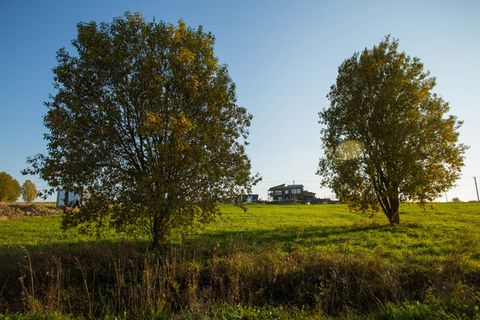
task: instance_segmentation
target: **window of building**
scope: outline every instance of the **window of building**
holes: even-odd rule
[[[292,188],[292,193],[295,194],[301,194],[302,193],[301,189],[302,190],[301,188],[294,188],[293,190]]]

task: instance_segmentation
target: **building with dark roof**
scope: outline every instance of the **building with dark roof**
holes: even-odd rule
[[[315,193],[305,190],[303,185],[299,184],[285,185],[287,184],[282,184],[270,188],[268,191],[269,201],[276,203],[309,203],[315,199]]]

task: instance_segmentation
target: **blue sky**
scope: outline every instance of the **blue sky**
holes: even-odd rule
[[[50,94],[54,94],[52,68],[55,64],[55,52],[62,47],[70,48],[70,42],[76,35],[76,23],[83,21],[109,21],[127,11],[141,12],[147,20],[155,19],[175,23],[181,18],[191,27],[201,25],[216,36],[216,54],[221,62],[228,64],[230,74],[237,86],[238,102],[249,110],[254,116],[248,151],[255,171],[263,175],[263,180],[254,190],[265,198],[268,187],[282,183],[301,183],[321,197],[330,196],[332,191],[318,187],[320,179],[315,173],[321,150],[317,112],[329,104],[325,97],[335,80],[338,65],[355,52],[378,43],[385,35],[390,34],[400,40],[400,47],[410,55],[419,57],[438,82],[436,92],[450,102],[451,112],[466,122],[461,130],[460,141],[470,146],[466,156],[466,165],[457,186],[447,193],[447,198],[458,197],[464,200],[476,199],[473,176],[480,176],[479,92],[480,58],[480,1],[312,1],[160,1],[0,1],[0,44],[0,171],[11,173],[21,184],[26,178],[19,173],[26,165],[25,160],[29,156],[46,151],[42,118],[46,110],[43,104]],[[45,187],[45,183],[33,177],[37,185]]]

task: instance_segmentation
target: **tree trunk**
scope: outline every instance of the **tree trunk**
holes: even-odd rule
[[[395,226],[399,224],[400,223],[399,208],[399,201],[398,197],[392,197],[388,200],[390,204],[388,212],[386,212],[388,218],[391,226]]]
[[[400,223],[400,219],[399,215],[398,210],[395,212],[391,212],[388,217],[389,221],[391,226],[395,226],[399,224]]]
[[[164,243],[166,236],[165,216],[162,211],[158,211],[154,214],[153,218],[152,243],[152,247],[155,249],[160,247],[160,245]]]
[[[398,195],[394,196],[390,195],[391,196],[380,194],[382,193],[377,192],[377,199],[382,209],[382,210],[387,217],[391,226],[395,226],[399,224],[400,222],[399,209],[399,205],[400,203]]]

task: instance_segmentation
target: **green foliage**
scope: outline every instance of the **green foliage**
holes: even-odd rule
[[[381,207],[392,225],[399,224],[398,208],[400,199],[424,202],[433,200],[450,188],[459,177],[466,147],[458,142],[458,129],[461,124],[453,115],[446,115],[449,110],[448,103],[432,91],[435,86],[435,79],[429,75],[418,58],[411,58],[406,53],[398,51],[398,41],[388,37],[371,49],[366,49],[361,53],[356,53],[350,58],[344,61],[339,68],[336,83],[332,86],[329,94],[330,106],[320,113],[320,123],[324,125],[322,129],[322,140],[324,148],[324,157],[320,159],[318,173],[322,178],[322,185],[332,188],[337,195],[353,209],[366,210]]]
[[[453,305],[447,301],[434,301],[427,303],[421,303],[417,301],[412,303],[397,304],[389,303],[372,318],[380,320],[443,320],[478,319],[478,315],[474,314],[477,308],[460,303],[457,303]]]
[[[31,202],[35,200],[37,196],[37,189],[35,184],[30,180],[26,180],[22,186],[22,196],[25,202]]]
[[[15,202],[18,198],[20,195],[22,190],[17,180],[16,180],[11,176],[5,172],[0,172],[0,202]]]
[[[201,319],[224,320],[232,320],[236,319],[251,320],[255,319],[262,320],[320,320],[333,319],[330,317],[326,316],[319,312],[303,310],[300,310],[296,308],[279,306],[281,307],[260,307],[237,305],[232,305],[224,304],[222,305],[216,305],[206,310],[201,310],[185,311],[178,314],[172,319]]]
[[[46,104],[48,108],[44,121],[47,128],[48,154],[36,156],[28,161],[31,167],[24,172],[39,174],[52,188],[63,187],[86,195],[80,212],[64,215],[63,227],[81,226],[86,231],[112,224],[119,232],[142,229],[152,236],[154,245],[162,243],[172,227],[188,228],[197,223],[208,221],[218,213],[217,203],[221,200],[249,190],[254,179],[250,177],[250,162],[245,152],[246,141],[252,116],[236,103],[235,86],[228,74],[227,67],[219,63],[213,52],[214,36],[201,29],[188,28],[182,20],[176,25],[159,22],[145,22],[141,14],[127,14],[108,23],[80,23],[77,28],[78,36],[72,43],[78,54],[73,56],[64,49],[59,50],[57,56],[58,64],[54,69],[56,94]]]

